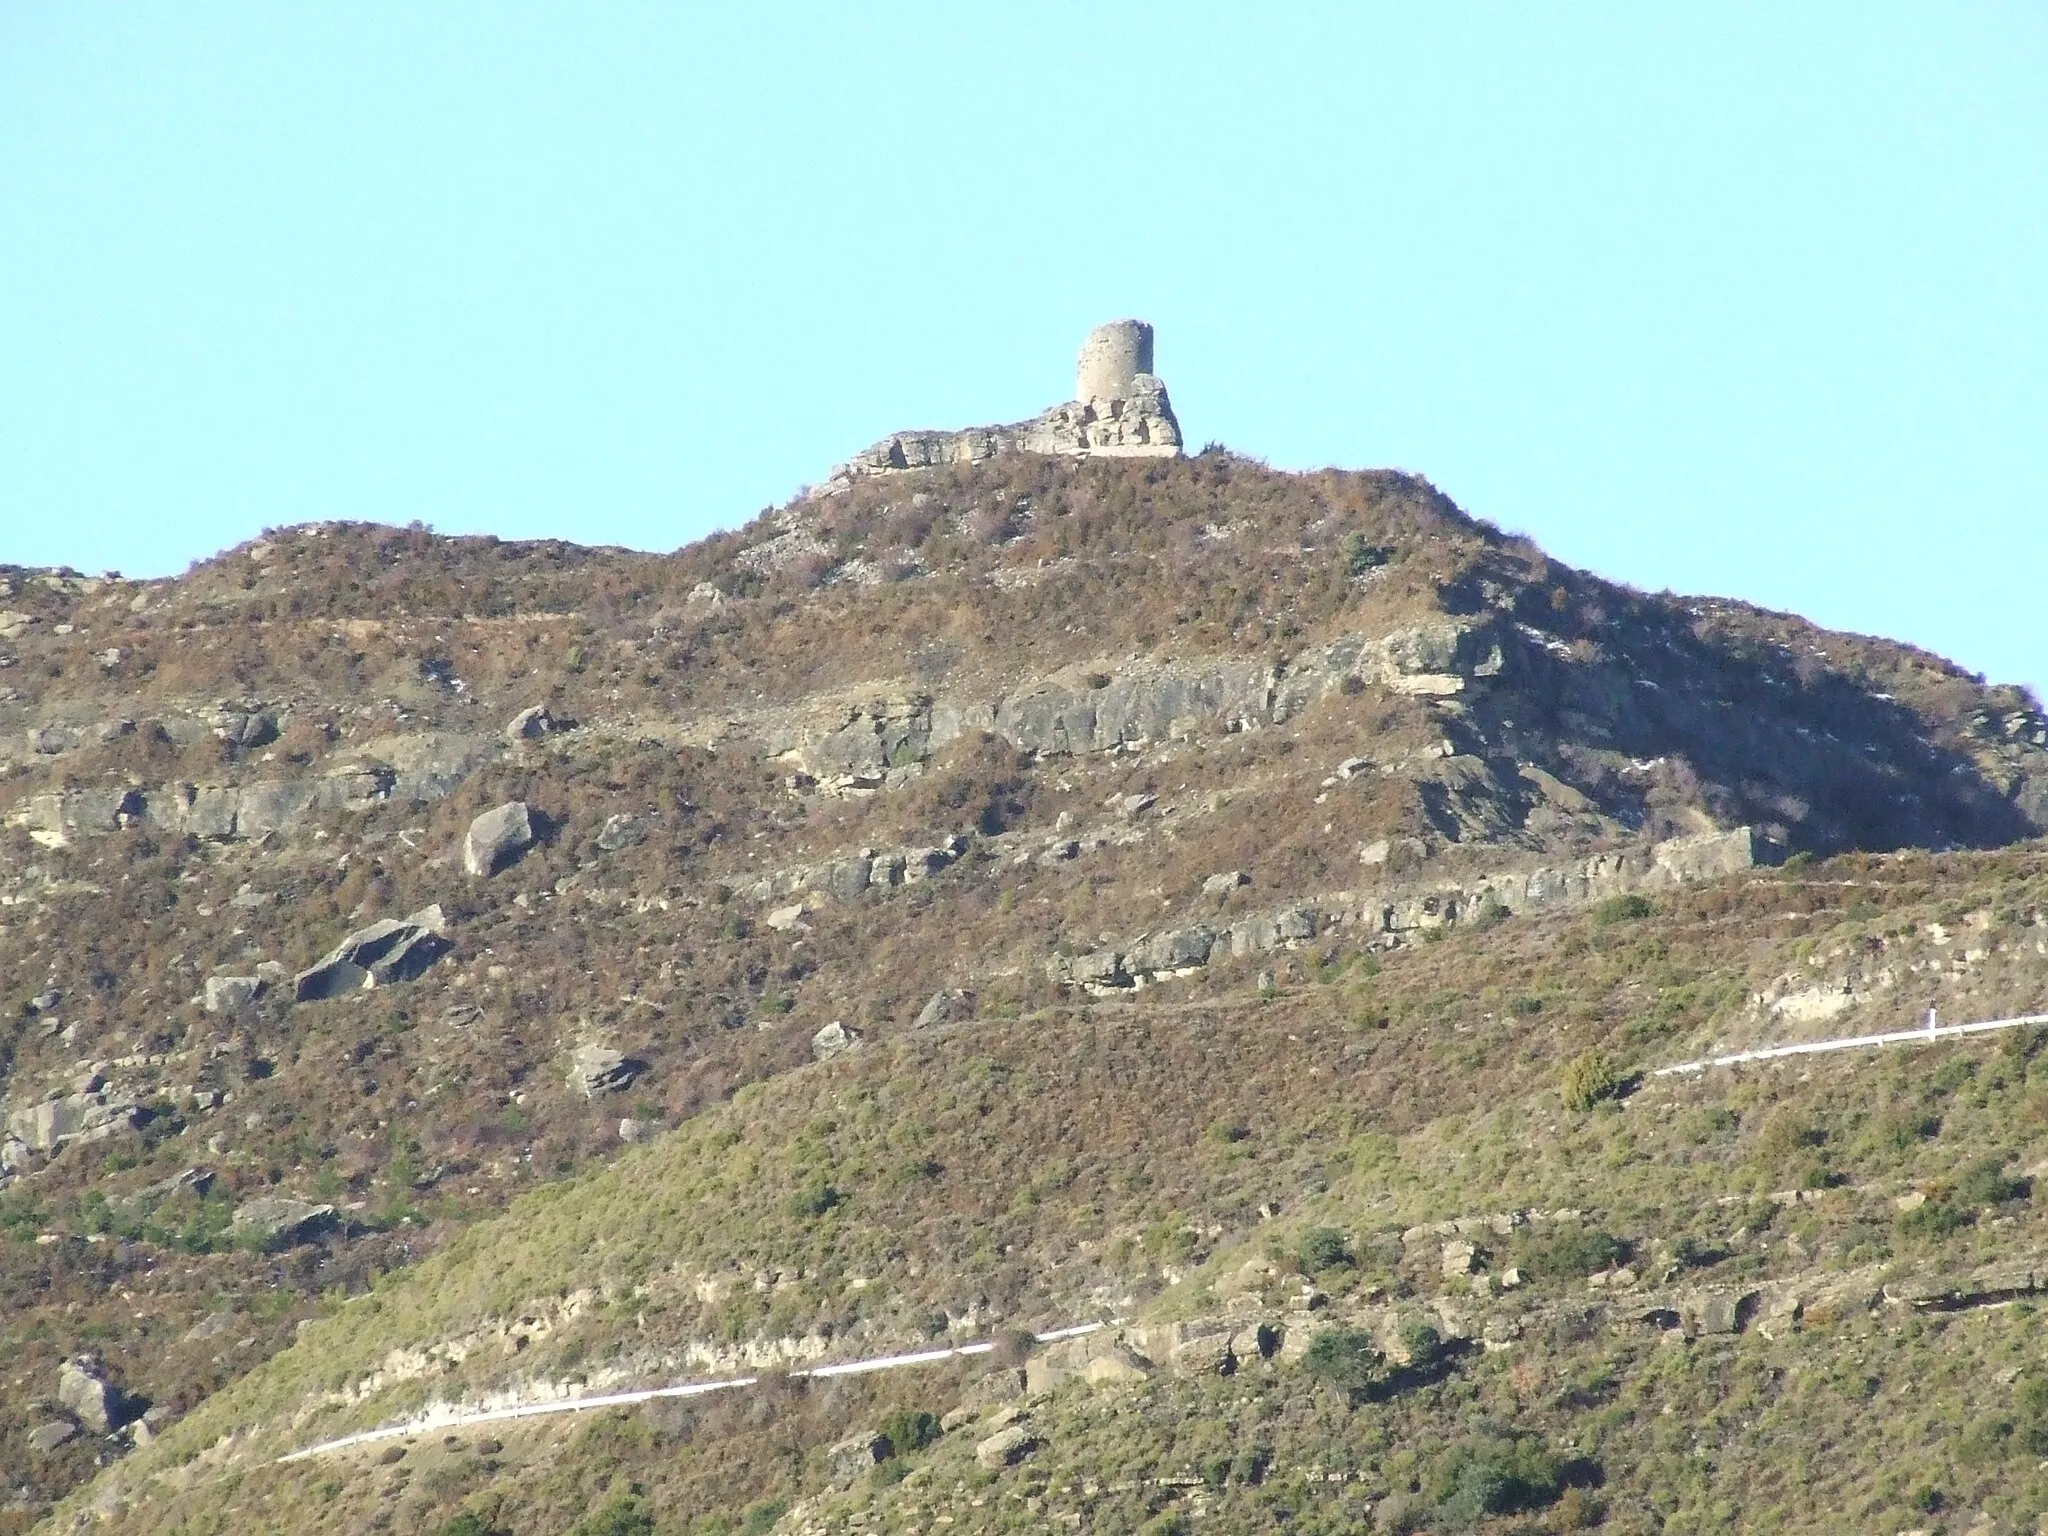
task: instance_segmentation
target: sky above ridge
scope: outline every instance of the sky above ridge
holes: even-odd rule
[[[1082,335],[1105,318],[1147,317],[1184,432],[1286,466],[1404,467],[1562,558],[1645,588],[1726,594],[1930,647],[1998,680],[2048,685],[2048,630],[2034,617],[2048,539],[2048,16],[2040,4],[1087,7],[276,4],[0,6],[0,561],[165,575],[268,526],[341,517],[665,549],[745,520],[892,429],[1018,420],[1066,396]]]

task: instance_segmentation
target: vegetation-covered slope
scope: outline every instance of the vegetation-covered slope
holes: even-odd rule
[[[1445,1282],[1429,1220],[1580,1208],[1593,1258],[1627,1255],[1639,1287],[1891,1282],[2027,1257],[2028,1203],[1944,1198],[2023,1185],[2033,1139],[2027,1041],[1914,1057],[1979,1063],[1937,1091],[1868,1061],[1600,1096],[1608,1078],[1719,1044],[2035,1005],[2033,835],[2048,782],[2035,704],[1918,652],[1738,606],[1618,590],[1464,516],[1421,482],[1388,475],[1287,476],[1213,453],[1152,465],[1019,460],[866,482],[662,558],[349,526],[280,532],[164,584],[13,571],[0,598],[0,973],[10,977],[0,1201],[0,1397],[18,1527],[109,1461],[93,1499],[139,1529],[439,1528],[467,1504],[510,1531],[563,1531],[614,1481],[675,1530],[798,1499],[789,1527],[851,1519],[1043,1522],[1311,1518],[1301,1469],[1343,1466],[1315,1520],[1452,1518],[1461,1471],[1416,1438],[1461,1442],[1481,1404],[1486,1455],[1524,1456],[1532,1517],[1703,1521],[1747,1479],[1781,1479],[1780,1523],[1821,1522],[1769,1426],[1675,1506],[1653,1426],[1616,1412],[1647,1364],[1732,1350],[1730,1370],[1936,1317],[1846,1306],[1847,1332],[1745,1328],[1680,1347],[1639,1321],[1557,1322],[1589,1293],[1543,1259],[1487,1303],[1521,1330],[1398,1364]],[[1252,1258],[1276,1267],[1233,1303],[1275,1346],[1222,1383],[1154,1359],[1105,1397],[1072,1380],[1029,1411],[1041,1449],[998,1471],[966,1471],[961,1430],[830,1497],[823,1448],[897,1408],[998,1402],[1011,1359],[519,1428],[502,1443],[263,1468],[277,1451],[420,1407],[857,1355],[1099,1317],[1220,1319]],[[291,979],[354,928],[438,904],[449,951],[416,977],[327,1001],[293,1002]],[[91,1350],[150,1418],[28,1450],[31,1432],[78,1418],[58,1397],[58,1362]],[[1178,1491],[1144,1479],[1214,1474],[1212,1395],[1253,1386],[1274,1468]],[[499,874],[466,875],[458,848],[476,814],[511,799],[529,804],[538,840]],[[2021,1498],[2016,1452],[1915,1471],[1948,1500]],[[1296,1357],[1334,1325],[1370,1332],[1377,1357],[1345,1388]],[[567,1079],[579,1047],[616,1051],[631,1084],[587,1093]],[[1912,1370],[1968,1372],[1991,1358],[1942,1327]],[[1872,1512],[1911,1497],[1853,1458],[1841,1475]],[[1611,1361],[1612,1391],[1503,1386]],[[280,1233],[247,1218],[281,1196],[332,1214]],[[262,975],[258,998],[205,1005],[208,979]],[[1557,1231],[1511,1222],[1485,1273]],[[1764,1216],[1752,1198],[1802,1183],[1834,1191]],[[1600,1108],[1563,1110],[1559,1074],[1572,1062]],[[94,1125],[49,1147],[53,1105]],[[1295,1310],[1309,1238],[1314,1282],[1327,1304]],[[1971,1412],[2022,1414],[1999,1382]],[[1940,1218],[1892,1209],[1921,1183]]]

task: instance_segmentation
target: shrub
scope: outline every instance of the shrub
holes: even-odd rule
[[[653,1536],[654,1524],[652,1516],[641,1499],[631,1492],[621,1492],[572,1528],[570,1536]]]
[[[1972,1223],[1975,1218],[1973,1210],[1946,1199],[1934,1199],[1899,1214],[1895,1224],[1900,1235],[1911,1238],[1930,1239],[1944,1238]]]
[[[1304,1231],[1297,1245],[1296,1256],[1303,1273],[1317,1275],[1332,1269],[1348,1266],[1352,1261],[1348,1240],[1340,1230],[1327,1226],[1317,1226]]]
[[[939,1417],[925,1410],[897,1409],[884,1416],[878,1425],[878,1432],[888,1440],[895,1455],[904,1456],[923,1450],[940,1438],[941,1429]]]
[[[440,1527],[438,1536],[503,1536],[500,1528],[494,1526],[477,1513],[465,1511],[456,1515]]]
[[[1412,1318],[1402,1323],[1398,1332],[1398,1338],[1411,1370],[1427,1371],[1440,1362],[1445,1355],[1445,1343],[1438,1331],[1431,1325],[1419,1319]]]
[[[1567,1224],[1555,1227],[1540,1235],[1530,1234],[1516,1245],[1517,1262],[1536,1276],[1577,1278],[1611,1267],[1627,1257],[1629,1250],[1625,1242],[1599,1229]]]
[[[1389,548],[1372,544],[1362,533],[1354,532],[1344,542],[1344,564],[1348,575],[1357,576],[1388,564],[1393,552]]]
[[[1955,1199],[1967,1206],[1978,1207],[1999,1205],[2027,1194],[2028,1186],[2024,1180],[2010,1178],[2004,1173],[2005,1158],[1995,1155],[1977,1160],[1966,1166],[1956,1178]]]
[[[1645,897],[1635,892],[1603,900],[1594,907],[1592,915],[1595,929],[1604,929],[1621,922],[1639,920],[1650,917],[1654,912],[1654,905]]]
[[[2035,1457],[2048,1456],[2048,1376],[2029,1374],[2019,1377],[2014,1386],[2015,1441],[2025,1454]]]
[[[1452,1446],[1437,1464],[1428,1489],[1436,1508],[1436,1523],[1440,1529],[1474,1530],[1489,1516],[1533,1510],[1555,1501],[1564,1488],[1561,1462],[1537,1435],[1522,1433],[1480,1435]]]
[[[1342,1391],[1355,1402],[1363,1397],[1375,1383],[1383,1366],[1383,1357],[1368,1330],[1353,1328],[1333,1328],[1321,1331],[1312,1338],[1303,1357],[1304,1366],[1311,1376]]]
[[[844,1195],[834,1187],[821,1179],[811,1179],[789,1197],[789,1208],[793,1215],[808,1219],[821,1217],[844,1202]]]
[[[1620,1087],[1620,1079],[1613,1065],[1604,1052],[1596,1049],[1582,1054],[1567,1063],[1561,1075],[1560,1090],[1565,1106],[1576,1113],[1588,1111],[1601,1101],[1612,1098]]]

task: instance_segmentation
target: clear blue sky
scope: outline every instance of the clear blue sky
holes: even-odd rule
[[[1727,593],[1932,646],[1997,679],[2048,683],[2048,6],[2017,4],[1186,6],[287,4],[11,4],[0,6],[0,560],[165,574],[270,524],[349,517],[666,548],[749,517],[892,428],[1018,419],[1067,394],[1073,350],[1091,323],[1135,313],[1159,326],[1158,362],[1188,432],[1285,465],[1405,466],[1569,560],[1646,587]]]

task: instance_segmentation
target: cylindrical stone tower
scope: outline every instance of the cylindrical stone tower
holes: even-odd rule
[[[1153,373],[1154,328],[1144,321],[1124,319],[1097,327],[1088,336],[1079,353],[1075,399],[1080,401],[1129,399],[1135,375]]]

